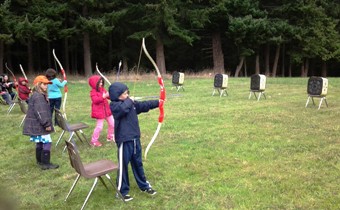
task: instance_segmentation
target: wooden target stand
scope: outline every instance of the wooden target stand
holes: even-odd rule
[[[220,97],[224,96],[228,96],[227,89],[228,88],[220,88],[214,87],[214,89],[212,95],[213,97],[215,95],[216,89],[217,91],[218,92]]]
[[[258,102],[260,99],[262,94],[266,100],[266,98],[265,91],[263,90],[250,90],[250,93],[248,99],[250,99],[252,94],[254,95]],[[258,93],[258,96],[255,94]]]
[[[182,89],[184,92],[185,90],[182,84],[173,84],[172,89],[171,87],[171,91],[173,88],[176,88],[177,92]]]
[[[307,107],[310,100],[311,98],[314,106],[315,106],[315,103],[314,98],[320,98],[319,107],[318,105],[318,110],[319,110],[321,106],[323,101],[325,101],[326,106],[328,107],[328,105],[327,101],[326,96],[316,95],[308,95],[307,101],[305,107]]]

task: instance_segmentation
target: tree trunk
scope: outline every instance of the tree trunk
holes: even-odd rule
[[[321,76],[323,77],[327,77],[327,65],[326,61],[323,61],[322,65],[322,69]]]
[[[86,77],[90,76],[92,74],[91,61],[91,56],[90,43],[90,39],[89,34],[88,32],[84,32],[83,46],[84,48],[84,72]]]
[[[221,33],[219,32],[213,32],[212,37],[212,43],[213,61],[213,71],[216,73],[221,73],[223,74],[225,70],[224,69],[224,55],[222,50]]]
[[[291,59],[289,63],[288,76],[291,77],[292,77],[292,64]]]
[[[33,59],[33,46],[32,41],[30,38],[27,43],[27,47],[28,59],[28,74],[34,74]]]
[[[246,75],[248,75],[247,70],[247,63],[245,58],[244,61],[244,67],[245,77],[249,77]]]
[[[3,70],[4,64],[4,41],[2,40],[0,40],[0,74],[3,74],[4,72],[4,68]]]
[[[70,69],[70,61],[69,57],[68,44],[68,38],[64,38],[64,62],[65,66],[62,66],[66,69],[64,69],[66,73],[70,73],[71,72]]]
[[[309,59],[307,58],[305,62],[304,76],[305,77],[309,76],[308,75],[309,69]]]
[[[302,62],[301,67],[301,77],[304,77],[305,75],[305,69],[304,62]]]
[[[283,78],[285,75],[285,44],[283,44],[282,47],[282,59],[281,72]]]
[[[272,77],[276,77],[277,72],[277,68],[280,54],[280,49],[281,45],[279,43],[276,47],[275,58],[274,57],[274,62],[272,70]]]
[[[240,56],[239,64],[238,65],[235,72],[235,77],[238,77],[241,69],[243,65],[245,57],[244,56]]]
[[[256,57],[256,65],[255,63],[256,67],[255,66],[256,70],[255,68],[255,74],[260,74],[260,64],[259,59],[259,55],[257,52]]]
[[[268,42],[265,47],[265,75],[268,76],[270,75],[270,66],[269,62],[270,58],[270,46]]]
[[[53,66],[52,62],[52,58],[51,51],[52,53],[51,46],[51,42],[47,42],[47,56],[48,68],[51,68]]]
[[[159,69],[161,74],[164,75],[166,74],[165,55],[164,57],[164,45],[160,37],[158,37],[156,43],[156,63]]]

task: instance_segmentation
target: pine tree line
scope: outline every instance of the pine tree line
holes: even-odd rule
[[[32,74],[45,71],[49,67],[57,68],[52,55],[52,49],[56,50],[68,74],[91,75],[97,62],[104,72],[116,72],[119,61],[123,61],[123,72],[133,71],[138,64],[142,37],[146,38],[147,47],[155,59],[162,73],[172,73],[173,71],[200,72],[208,69],[215,73],[226,73],[236,77],[249,75],[255,73],[261,73],[271,76],[340,76],[340,0],[334,0],[216,0],[137,0],[87,0],[83,1],[71,0],[67,1],[53,0],[5,0],[0,6],[0,73],[5,72],[4,66],[5,62],[15,71],[19,73],[19,64],[22,64],[28,73]],[[147,72],[152,68],[147,59],[141,59],[141,67]]]

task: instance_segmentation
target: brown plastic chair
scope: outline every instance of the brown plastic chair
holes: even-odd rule
[[[26,117],[27,112],[28,108],[26,101],[20,100],[19,99],[19,103],[18,101],[20,109],[24,115],[24,116],[19,126],[20,128],[23,123]]]
[[[84,129],[90,127],[86,124],[81,122],[80,123],[70,124],[68,122],[61,111],[60,110],[55,108],[55,114],[57,121],[58,124],[62,129],[63,130],[61,134],[56,143],[56,147],[60,141],[65,133],[65,132],[69,132],[70,134],[68,141],[70,141],[74,135],[74,133],[83,144],[83,140],[84,139],[88,144],[90,147],[90,144],[83,132],[82,129]],[[82,139],[79,133],[82,135],[83,139]],[[65,146],[64,151],[66,148]]]
[[[83,164],[77,149],[76,150],[75,144],[71,142],[65,141],[67,148],[70,160],[70,164],[75,170],[78,174],[74,182],[73,183],[71,188],[65,199],[65,202],[72,192],[80,178],[80,177],[89,178],[95,178],[94,182],[80,210],[84,209],[84,208],[93,191],[96,186],[99,179],[108,190],[108,188],[103,179],[102,176],[106,176],[109,181],[116,191],[117,195],[125,202],[123,197],[116,185],[112,182],[111,178],[108,173],[118,170],[118,165],[113,162],[113,161],[106,159],[99,160],[91,163]]]

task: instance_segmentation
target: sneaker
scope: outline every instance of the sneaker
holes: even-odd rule
[[[151,188],[149,188],[145,190],[141,190],[144,192],[148,193],[150,195],[155,195],[157,192]]]
[[[103,145],[98,141],[96,142],[91,142],[90,144],[95,147],[100,147]]]
[[[107,142],[114,142],[114,139],[109,139],[108,137]]]
[[[125,202],[127,202],[133,200],[133,196],[132,198],[130,195],[127,195],[123,196]]]
[[[132,198],[131,196],[127,194],[128,195],[123,196],[124,201],[127,202],[133,200],[133,196]],[[116,197],[117,199],[121,199],[121,198],[116,192]]]

